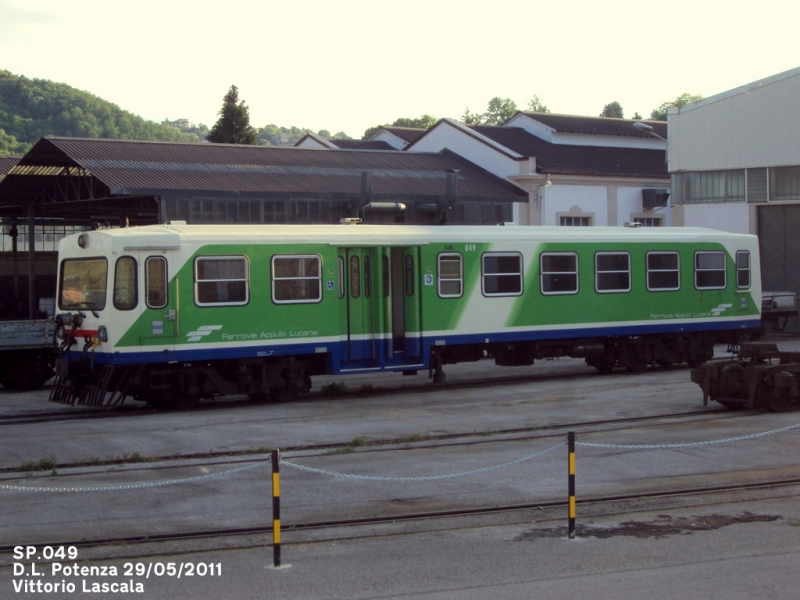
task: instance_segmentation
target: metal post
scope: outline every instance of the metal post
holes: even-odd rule
[[[568,434],[568,457],[569,455],[568,478],[569,510],[568,527],[568,539],[575,539],[575,522],[576,512],[575,489],[575,433],[571,431]]]
[[[273,503],[273,566],[277,568],[281,566],[280,533],[280,470],[279,466],[280,462],[280,457],[278,448],[272,451],[272,481]]]
[[[28,317],[33,320],[36,309],[35,303],[36,299],[35,278],[36,280],[35,269],[35,210],[32,202],[28,209]]]

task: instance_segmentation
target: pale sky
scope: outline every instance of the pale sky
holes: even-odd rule
[[[233,83],[250,109],[251,126],[273,124],[342,131],[359,139],[366,128],[404,117],[432,116],[459,118],[466,108],[482,113],[491,97],[512,98],[522,109],[535,93],[553,113],[597,116],[608,102],[619,101],[628,118],[637,112],[646,117],[662,103],[686,92],[707,97],[800,66],[800,46],[797,42],[800,3],[766,0],[751,4],[704,0],[657,2],[646,0],[589,0],[471,2],[462,0],[301,0],[235,0],[226,3],[173,0],[117,2],[106,0],[0,0],[0,68],[30,78],[48,79],[85,90],[149,120],[179,119],[214,125],[226,91]]]

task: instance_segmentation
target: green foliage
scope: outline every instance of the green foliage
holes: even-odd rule
[[[623,109],[619,102],[615,101],[605,105],[602,112],[599,116],[602,117],[620,118],[624,118]]]
[[[644,118],[637,112],[633,115],[632,119],[635,120],[641,120]]]
[[[501,125],[509,120],[520,111],[520,110],[513,100],[506,98],[494,97],[487,103],[487,110],[483,113],[473,113],[467,108],[461,118],[462,122],[468,125]],[[528,100],[526,111],[531,112],[550,112],[548,108],[544,105],[538,95],[535,95]]]
[[[19,470],[25,472],[45,471],[47,470],[54,471],[57,466],[57,460],[55,455],[49,455],[49,456],[35,460],[28,460],[20,465]]]
[[[549,113],[550,111],[542,102],[538,95],[534,95],[533,97],[529,99],[527,107],[527,112],[540,112]]]
[[[2,129],[0,129],[0,156],[21,155],[25,154],[32,146],[32,144],[26,144],[17,140],[15,136],[9,135]]]
[[[206,138],[210,142],[249,145],[257,144],[258,132],[249,124],[249,110],[243,100],[239,102],[238,93],[238,88],[232,84],[223,99],[223,105],[219,112],[220,117],[210,131]]]
[[[703,95],[684,93],[676,98],[675,100],[665,102],[651,112],[650,119],[665,121],[667,120],[668,109],[671,107],[680,107],[693,102],[703,99]]]
[[[383,127],[402,127],[428,129],[437,123],[439,119],[430,115],[425,114],[417,118],[397,118],[393,123],[375,126],[367,129],[361,139],[366,140],[373,136]]]
[[[200,142],[198,135],[184,133],[174,127],[148,121],[96,96],[60,83],[14,75],[8,71],[0,70],[0,128],[5,132],[0,135],[0,154],[19,154],[25,152],[43,136],[53,136],[107,138],[190,142]]]

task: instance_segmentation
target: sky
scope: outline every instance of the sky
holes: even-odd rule
[[[107,0],[0,0],[0,68],[17,75],[61,82],[96,95],[132,113],[157,122],[182,118],[213,126],[229,86],[234,85],[249,108],[251,125],[295,126],[360,137],[368,127],[426,114],[459,119],[466,109],[482,113],[491,97],[511,98],[522,109],[535,94],[554,113],[597,116],[608,102],[619,101],[626,117],[648,116],[654,108],[685,93],[709,96],[800,66],[800,45],[796,44],[800,2],[762,0],[755,5],[709,0],[676,0],[656,3],[649,0],[588,0],[472,2],[465,0],[302,0],[235,0],[225,3],[174,0],[114,2]]]

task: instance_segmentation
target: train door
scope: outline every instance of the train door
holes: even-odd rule
[[[143,253],[140,260],[142,264],[141,271],[142,275],[141,280],[141,301],[142,318],[140,319],[142,346],[166,346],[170,349],[174,349],[175,339],[179,334],[178,301],[179,291],[177,277],[171,283],[169,279],[168,262],[164,255],[147,255]]]
[[[407,362],[412,362],[418,360],[422,352],[420,296],[418,271],[419,267],[419,248],[415,247],[396,248],[390,249],[391,279],[391,344],[393,356],[403,355]]]
[[[376,286],[377,268],[375,262],[376,248],[341,248],[338,253],[339,269],[339,295],[341,302],[340,318],[342,329],[346,337],[346,347],[341,362],[372,362],[379,357],[376,340],[380,291]]]

